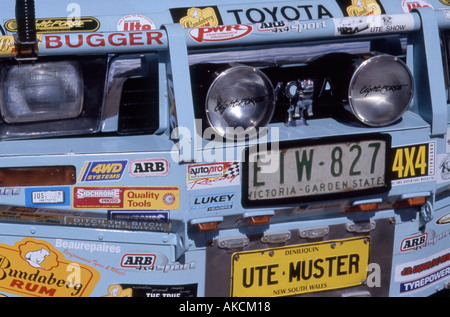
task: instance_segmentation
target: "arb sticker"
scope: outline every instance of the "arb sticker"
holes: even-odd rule
[[[157,159],[141,159],[131,160],[129,168],[129,172],[132,177],[145,177],[162,176],[166,176],[169,171],[169,163],[167,159],[161,158],[160,159],[156,158]]]

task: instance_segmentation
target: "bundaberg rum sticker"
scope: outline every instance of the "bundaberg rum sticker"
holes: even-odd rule
[[[20,241],[16,242],[14,246],[0,244],[0,292],[4,292],[21,296],[34,297],[86,297],[90,295],[100,278],[100,274],[93,268],[85,264],[66,260],[63,254],[46,241],[26,237]]]

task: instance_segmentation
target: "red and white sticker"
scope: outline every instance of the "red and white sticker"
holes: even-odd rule
[[[402,8],[405,13],[409,13],[412,10],[416,8],[428,7],[433,8],[433,6],[428,1],[424,0],[403,0],[401,4],[402,6]]]
[[[140,15],[136,14],[133,14],[122,17],[117,24],[117,30],[120,31],[144,31],[149,30],[156,29],[156,25],[155,24],[152,20],[147,17]]]
[[[235,24],[237,25],[215,26],[210,26],[204,27],[194,28],[189,31],[190,36],[198,43],[207,42],[218,42],[234,40],[242,38],[250,34],[253,30],[252,26],[243,24]]]
[[[216,187],[220,187],[231,186],[240,184],[240,162],[220,162],[216,163],[194,164],[188,165],[187,170],[187,190],[204,189],[210,189]]]

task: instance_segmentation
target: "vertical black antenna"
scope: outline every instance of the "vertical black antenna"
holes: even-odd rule
[[[16,46],[17,54],[16,59],[20,61],[21,60],[35,60],[37,56],[37,45],[38,43],[36,31],[35,12],[35,0],[16,0],[15,15],[16,15],[17,31]]]

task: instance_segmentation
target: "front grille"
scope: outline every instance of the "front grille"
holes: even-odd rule
[[[121,96],[119,112],[118,131],[121,134],[153,133],[159,128],[159,107],[158,103],[159,99],[158,85],[154,84],[153,80],[147,77],[128,78],[124,83]]]

